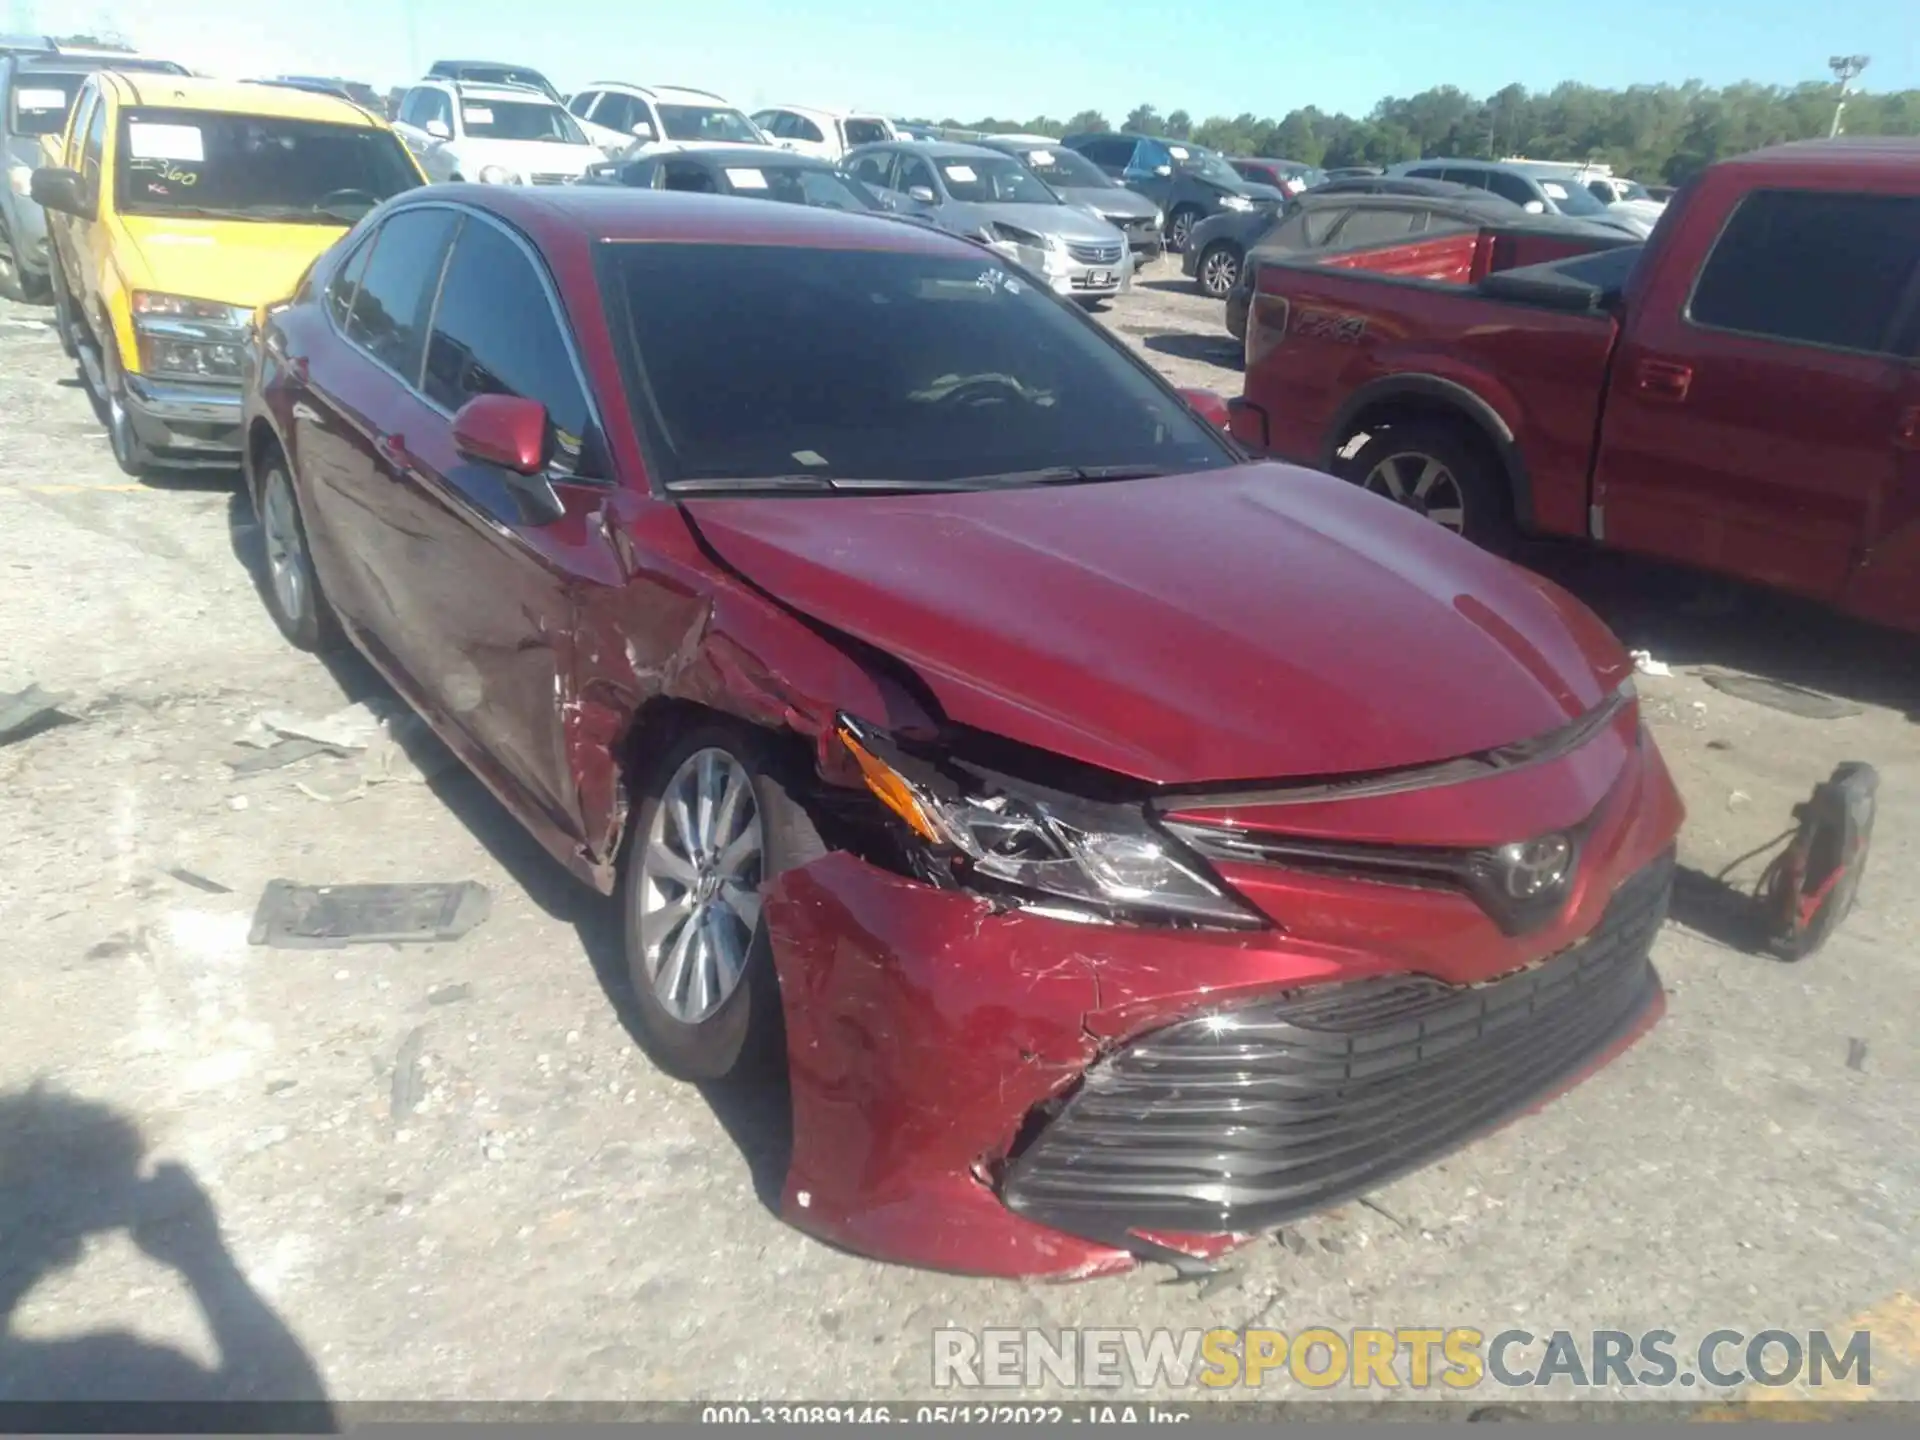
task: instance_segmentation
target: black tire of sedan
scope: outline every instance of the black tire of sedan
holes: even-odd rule
[[[761,898],[775,877],[827,853],[809,816],[783,783],[775,749],[759,731],[721,721],[704,721],[689,728],[647,765],[624,847],[620,891],[625,955],[643,1046],[660,1069],[683,1080],[708,1081],[752,1073],[776,1072],[785,1058],[784,1021],[771,941],[761,913]]]
[[[1184,251],[1193,229],[1201,217],[1200,212],[1192,206],[1181,206],[1169,217],[1167,234],[1170,250]]]
[[[284,457],[275,451],[264,463],[254,508],[261,530],[264,567],[260,577],[263,600],[282,635],[298,649],[319,653],[338,647],[339,625],[322,589],[313,562],[297,498]]]
[[[1431,421],[1390,426],[1372,435],[1355,455],[1337,465],[1338,475],[1381,497],[1406,508],[1496,554],[1510,554],[1517,537],[1505,477],[1497,457],[1483,440],[1460,427]]]
[[[1196,264],[1196,276],[1201,291],[1210,298],[1223,300],[1233,288],[1239,274],[1240,258],[1237,248],[1228,241],[1218,241],[1208,247],[1198,258]]]

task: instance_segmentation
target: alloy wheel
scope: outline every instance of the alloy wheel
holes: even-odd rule
[[[1458,534],[1464,534],[1466,529],[1465,497],[1459,482],[1447,465],[1435,457],[1420,452],[1403,452],[1383,457],[1367,475],[1363,483],[1365,489],[1389,499]]]
[[[1203,290],[1211,297],[1224,298],[1232,288],[1237,278],[1238,267],[1235,257],[1229,249],[1221,247],[1209,252],[1200,262],[1200,280]]]
[[[1190,237],[1194,221],[1191,212],[1183,210],[1174,215],[1171,222],[1170,239],[1174,248],[1184,249]]]
[[[667,783],[645,836],[636,898],[642,966],[656,998],[674,1019],[692,1026],[712,1015],[738,988],[759,928],[764,839],[762,819],[748,770],[725,749],[710,746],[687,757]]]
[[[261,519],[269,577],[276,603],[286,623],[297,628],[306,618],[311,594],[309,563],[290,483],[284,469],[276,468],[269,472],[262,494]]]

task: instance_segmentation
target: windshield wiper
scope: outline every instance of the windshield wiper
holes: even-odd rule
[[[1087,483],[1155,478],[1171,473],[1161,467],[1148,465],[1106,465],[1102,466],[1058,466],[1032,470],[968,476],[963,483],[976,487]]]
[[[762,476],[691,477],[669,482],[667,489],[675,494],[720,495],[770,491],[864,493],[904,493],[978,490],[986,487],[993,478],[927,479],[916,480],[885,477],[839,477],[808,473]]]

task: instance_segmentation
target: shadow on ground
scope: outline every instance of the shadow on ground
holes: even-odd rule
[[[1620,554],[1559,545],[1531,546],[1517,558],[1573,592],[1595,610],[1630,648],[1647,650],[1659,661],[1682,668],[1709,667],[1748,673],[1867,705],[1885,706],[1920,721],[1920,639],[1878,628],[1799,599]]]
[[[143,1176],[146,1143],[135,1121],[108,1106],[40,1085],[0,1096],[0,1399],[9,1429],[149,1429],[157,1412],[163,1429],[222,1428],[328,1430],[336,1428],[321,1376],[302,1344],[253,1287],[226,1246],[212,1201],[186,1168],[165,1162]],[[130,1327],[139,1314],[87,1316],[97,1328],[52,1337],[19,1333],[19,1310],[37,1285],[84,1262],[89,1244],[122,1231],[152,1260],[173,1271],[193,1296],[220,1357],[214,1369],[169,1346],[141,1338]],[[155,1412],[150,1401],[183,1408]]]
[[[1204,336],[1181,332],[1144,335],[1141,342],[1148,350],[1178,358],[1237,368],[1242,363],[1243,347],[1223,331],[1219,336]]]

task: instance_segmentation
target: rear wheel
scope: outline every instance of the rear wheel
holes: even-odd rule
[[[1224,300],[1239,278],[1241,259],[1239,249],[1229,241],[1217,241],[1206,249],[1198,258],[1196,269],[1198,283],[1203,293],[1212,298]]]
[[[694,724],[651,767],[628,838],[621,886],[626,958],[646,1050],[664,1071],[686,1080],[716,1080],[739,1071],[773,1066],[784,1054],[784,1027],[771,943],[761,912],[763,895],[778,875],[826,853],[811,820],[778,776],[772,748],[764,736],[750,729],[716,721]]]
[[[1516,531],[1500,463],[1485,443],[1456,426],[1426,422],[1392,426],[1373,434],[1352,458],[1340,463],[1341,476],[1487,549],[1504,554],[1512,548]]]
[[[1170,249],[1184,251],[1190,239],[1193,228],[1201,218],[1199,210],[1192,206],[1182,206],[1174,211],[1169,220],[1167,233]]]

